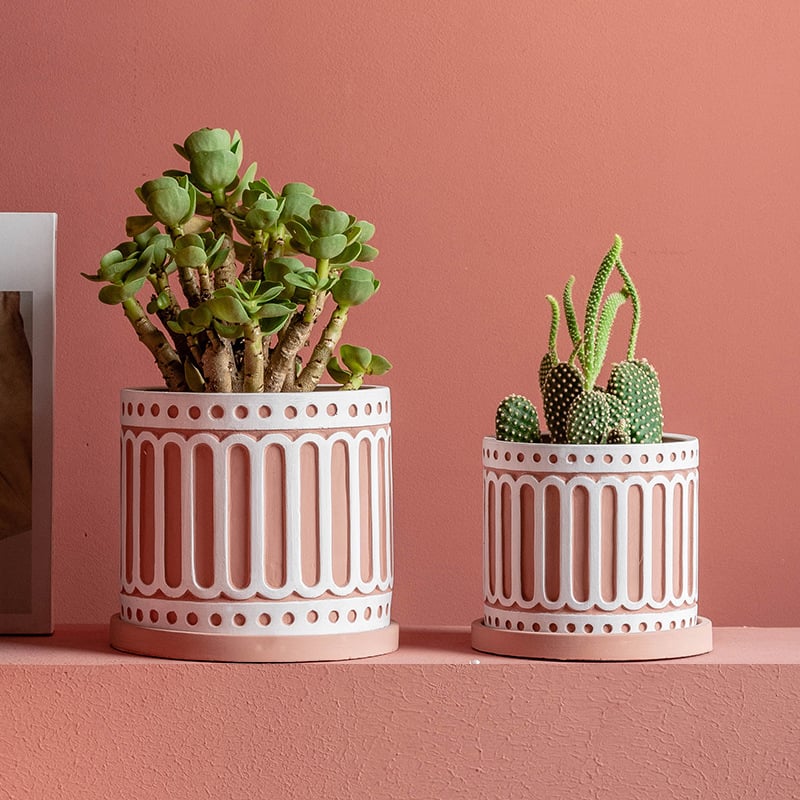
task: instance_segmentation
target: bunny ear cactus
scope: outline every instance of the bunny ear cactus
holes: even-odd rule
[[[97,273],[83,276],[102,285],[98,298],[108,305],[119,305],[143,344],[150,350],[169,390],[215,392],[312,391],[326,371],[345,389],[358,388],[366,375],[381,375],[390,368],[389,361],[365,348],[345,345],[339,350],[345,366],[340,368],[334,355],[351,309],[368,301],[381,285],[371,270],[359,265],[374,261],[379,251],[369,243],[376,230],[373,224],[320,201],[309,184],[292,181],[276,192],[264,178],[257,178],[255,162],[241,172],[244,151],[240,134],[203,127],[174,148],[188,163],[188,170],[170,170],[135,189],[147,213],[127,218],[126,233],[130,238],[103,256]],[[315,345],[310,340],[317,325],[319,332]]]
[[[539,366],[539,380],[545,417],[551,442],[577,444],[626,443],[656,443],[663,439],[663,418],[658,377],[653,367],[644,359],[636,360],[635,352],[641,314],[639,297],[634,284],[621,260],[622,240],[617,236],[597,271],[587,302],[582,332],[578,321],[572,298],[573,276],[567,281],[562,298],[564,316],[572,345],[572,351],[567,361],[560,361],[555,348],[561,315],[557,300],[551,295],[546,296],[552,313],[548,349]],[[632,320],[626,360],[612,366],[606,388],[596,386],[603,368],[613,327],[618,311],[627,301],[632,305]],[[505,420],[509,414],[509,397],[498,408],[497,438],[509,440],[510,436]],[[610,276],[616,269],[624,284],[622,290],[605,295]],[[514,395],[514,407],[525,407],[529,416],[528,399]],[[539,441],[538,427],[529,437],[511,441]]]

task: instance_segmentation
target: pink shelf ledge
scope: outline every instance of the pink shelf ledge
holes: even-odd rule
[[[468,628],[405,628],[395,654],[348,662],[293,664],[212,664],[151,659],[115,652],[109,647],[107,626],[60,627],[53,637],[0,637],[0,798],[86,800],[130,797],[178,799],[272,797],[296,800],[402,800],[500,800],[506,798],[587,800],[795,798],[800,781],[800,629],[716,628],[713,653],[669,662],[587,663],[536,662],[488,655],[471,650]]]
[[[59,626],[53,636],[0,636],[0,665],[90,665],[94,666],[143,663],[185,664],[179,661],[163,661],[121,653],[114,650],[108,645],[108,627],[104,625]],[[392,654],[340,663],[345,666],[356,664],[524,664],[538,663],[564,667],[570,666],[560,662],[536,662],[478,652],[471,648],[469,627],[401,627],[399,650]],[[714,648],[711,653],[688,658],[639,663],[689,665],[714,664],[718,665],[751,664],[800,664],[800,628],[739,628],[714,628]]]

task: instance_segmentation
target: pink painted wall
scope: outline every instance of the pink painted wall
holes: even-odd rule
[[[387,380],[394,393],[397,588],[396,617],[406,624],[466,624],[480,613],[481,438],[492,431],[495,403],[511,390],[537,395],[534,375],[548,331],[547,292],[559,292],[569,272],[578,274],[579,300],[615,231],[626,239],[625,259],[641,289],[645,316],[639,346],[661,372],[668,429],[698,435],[702,443],[701,609],[719,625],[799,625],[800,613],[796,576],[800,547],[794,506],[800,433],[796,418],[799,346],[793,306],[799,289],[800,6],[792,2],[553,3],[460,1],[313,3],[214,2],[60,3],[34,0],[5,9],[0,52],[4,209],[59,212],[54,585],[57,622],[100,622],[115,606],[117,543],[117,393],[121,386],[155,383],[155,370],[118,313],[94,301],[95,287],[77,277],[123,237],[123,217],[139,210],[132,188],[177,163],[170,146],[200,125],[239,128],[246,152],[274,183],[306,179],[325,198],[376,221],[382,292],[353,318],[349,334],[386,354],[397,365]]]

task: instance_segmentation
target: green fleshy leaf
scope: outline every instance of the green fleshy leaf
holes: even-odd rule
[[[193,202],[188,189],[180,185],[177,180],[171,177],[163,177],[144,183],[138,191],[150,213],[161,223],[171,228],[178,226],[189,215],[193,212]]]
[[[298,288],[313,291],[317,288],[317,277],[315,271],[309,269],[299,273],[288,273],[283,276],[283,283]]]
[[[115,305],[121,303],[124,299],[124,289],[122,285],[110,284],[101,288],[98,296],[101,302],[108,305]]]
[[[370,350],[364,347],[343,344],[340,348],[340,357],[345,366],[349,368],[353,374],[366,373],[369,368],[372,358],[372,354]]]
[[[357,261],[361,263],[367,263],[375,260],[379,254],[378,250],[370,245],[366,244],[361,244],[361,251]]]
[[[205,304],[213,314],[216,319],[228,323],[233,323],[240,325],[249,321],[250,317],[240,300],[236,298],[215,293],[216,296],[207,301]]]
[[[238,182],[234,190],[229,199],[234,205],[241,202],[243,195],[254,178],[257,170],[257,163],[253,162],[247,169],[242,177]]]
[[[356,223],[355,227],[359,228],[360,232],[358,237],[358,241],[363,244],[370,240],[375,234],[375,225],[365,220],[361,220]]]
[[[291,313],[290,309],[283,305],[274,303],[265,303],[258,308],[257,315],[258,319],[273,318],[286,318]]]
[[[306,219],[312,206],[316,205],[320,202],[317,198],[307,194],[298,193],[286,196],[283,208],[280,217],[280,222],[287,222],[295,217],[302,219]]]
[[[309,254],[316,259],[331,259],[341,254],[347,245],[346,237],[342,234],[334,234],[329,236],[324,236],[313,241],[309,249]]]
[[[339,364],[336,358],[332,357],[328,362],[326,367],[329,375],[336,383],[343,385],[347,383],[350,379],[351,375],[350,373],[340,368]]]
[[[152,215],[139,215],[135,216],[131,216],[126,219],[126,235],[133,237],[138,235],[150,229],[155,221],[155,217]]]
[[[236,178],[239,166],[239,160],[235,154],[229,150],[215,150],[193,153],[191,160],[191,174],[197,184],[207,191],[216,191],[223,190]]]
[[[184,360],[184,375],[187,385],[192,392],[203,392],[205,387],[205,381],[202,374],[196,365],[189,359]]]
[[[213,328],[218,334],[224,338],[231,339],[236,339],[240,338],[245,334],[241,325],[229,325],[221,322],[215,319],[213,322]]]
[[[283,187],[281,194],[285,197],[292,195],[307,195],[309,196],[314,194],[314,189],[307,184],[300,182],[290,182]]]
[[[205,264],[207,259],[205,250],[201,247],[190,246],[177,249],[172,249],[172,254],[175,261],[179,267],[195,269]]]
[[[330,205],[317,204],[310,209],[309,214],[309,222],[314,233],[318,236],[325,237],[343,233],[349,226],[350,219],[348,214],[337,210]]]
[[[97,275],[100,279],[113,283],[117,283],[121,282],[125,275],[137,265],[137,258],[120,261],[107,261],[104,267],[102,263]]]
[[[331,263],[338,265],[347,264],[360,260],[359,258],[362,249],[362,245],[359,242],[355,241],[350,244],[337,256],[331,259]]]
[[[300,251],[307,251],[313,242],[313,238],[308,230],[300,220],[295,219],[286,221],[285,225],[287,229],[292,235],[293,239],[300,245]]]
[[[372,356],[367,372],[372,375],[382,375],[389,371],[393,367],[387,359],[382,356],[376,354]]]
[[[182,151],[190,158],[201,152],[220,151],[230,151],[232,143],[231,135],[227,130],[219,128],[212,129],[206,127],[193,132],[185,139]]]
[[[379,284],[375,279],[373,274],[369,269],[358,267],[346,267],[342,272],[338,280],[331,290],[331,294],[338,305],[345,307],[361,304],[370,298],[376,291]]]

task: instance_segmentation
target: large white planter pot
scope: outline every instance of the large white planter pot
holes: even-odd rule
[[[397,648],[398,626],[390,620],[393,578],[390,395],[385,387],[367,387],[351,392],[320,390],[312,393],[212,395],[131,389],[122,391],[121,508],[121,606],[111,625],[111,644],[118,649],[152,656],[216,661],[293,661],[350,659],[389,652]]]
[[[566,660],[641,660],[693,655],[709,651],[712,646],[711,622],[698,616],[698,481],[699,447],[696,437],[666,434],[664,443],[649,445],[566,445],[509,443],[486,437],[483,444],[484,485],[483,568],[484,616],[472,625],[472,644],[476,649],[505,655]]]

